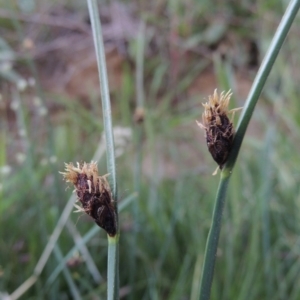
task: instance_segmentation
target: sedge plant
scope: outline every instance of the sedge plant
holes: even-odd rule
[[[257,102],[275,61],[299,9],[300,5],[300,0],[292,0],[287,8],[285,13],[279,25],[267,52],[260,67],[253,83],[246,101],[240,118],[237,127],[232,143],[231,150],[226,158],[226,162],[222,162],[221,168],[222,166],[221,176],[218,188],[213,212],[212,223],[209,233],[206,245],[202,274],[200,292],[200,300],[206,300],[210,299],[210,295],[214,272],[214,269],[221,226],[222,216],[224,206],[229,182],[246,130]]]
[[[87,0],[92,29],[99,75],[102,105],[103,115],[104,129],[106,141],[107,170],[109,174],[109,182],[113,199],[117,200],[117,191],[116,168],[115,158],[114,141],[112,124],[110,99],[109,92],[108,79],[106,67],[105,52],[102,36],[101,24],[98,10],[97,1],[93,0]],[[115,209],[116,225],[116,235],[108,235],[108,265],[107,288],[107,299],[111,300],[115,299],[119,299],[119,277],[118,273],[119,269],[119,236],[118,213],[117,201],[113,201],[114,211]]]
[[[103,113],[104,127],[106,141],[107,161],[107,168],[111,178],[110,183],[111,189],[112,187],[113,196],[116,196],[117,192],[116,169],[114,143],[112,124],[111,115],[111,109],[109,93],[108,78],[106,68],[105,53],[101,30],[100,20],[96,1],[88,1],[88,5],[92,28],[97,61],[98,69],[99,73],[100,87],[101,96]]]

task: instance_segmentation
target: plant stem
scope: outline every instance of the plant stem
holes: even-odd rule
[[[201,286],[200,293],[200,300],[206,300],[210,299],[211,284],[213,279],[214,269],[217,252],[218,243],[221,227],[222,215],[225,202],[226,194],[230,176],[229,175],[231,174],[222,172],[221,174],[221,178],[218,189],[214,208],[212,224],[208,237],[206,245],[205,254],[204,264],[202,274]]]
[[[119,261],[119,234],[118,234],[114,237],[112,237],[108,236],[108,265],[107,286],[107,299],[119,299],[118,293],[115,292],[118,291],[119,287],[119,279],[118,272],[111,272],[118,269]]]
[[[117,188],[116,171],[115,156],[114,141],[112,123],[110,102],[108,81],[105,57],[105,51],[102,36],[101,24],[96,0],[87,0],[92,29],[99,74],[101,97],[102,102],[103,118],[106,143],[107,169],[110,175],[109,178],[110,186],[112,191],[113,199],[117,200]],[[117,235],[113,238],[108,236],[108,274],[107,295],[107,299],[111,300],[115,300],[119,299],[119,281],[118,277],[119,265],[119,256],[118,246],[119,236],[118,213],[117,201],[114,201],[114,205],[116,214],[117,228]]]
[[[96,54],[98,69],[99,72],[100,88],[102,104],[104,129],[106,140],[107,169],[110,175],[110,185],[115,200],[116,199],[117,193],[116,166],[115,161],[115,156],[114,141],[112,125],[111,114],[111,108],[110,101],[108,80],[106,64],[105,55],[105,51],[102,37],[102,33],[100,19],[96,0],[88,0],[89,11],[93,33],[93,36]]]
[[[204,265],[202,275],[201,283],[200,300],[206,300],[210,299],[210,295],[218,244],[221,227],[221,220],[226,197],[227,188],[232,170],[238,155],[246,130],[259,97],[270,72],[289,30],[300,7],[300,0],[292,0],[289,5],[280,23],[258,72],[251,88],[238,124],[231,152],[222,172],[215,203],[212,224],[207,241],[204,260]]]
[[[246,101],[241,115],[237,127],[237,129],[233,143],[233,146],[228,158],[225,168],[232,169],[235,163],[237,157],[248,125],[255,107],[263,88],[272,68],[274,63],[286,37],[291,26],[295,18],[300,6],[300,0],[292,0],[287,8],[285,13],[279,25],[261,65],[255,78]]]

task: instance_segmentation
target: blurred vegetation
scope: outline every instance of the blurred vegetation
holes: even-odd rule
[[[203,134],[196,125],[195,120],[201,120],[202,102],[216,88],[222,90],[233,89],[232,107],[242,106],[258,66],[287,5],[287,1],[186,1],[149,1],[99,2],[105,40],[113,110],[113,122],[116,127],[117,168],[120,202],[138,192],[138,197],[125,205],[120,215],[121,234],[120,247],[120,294],[124,299],[198,299],[202,263],[218,180],[211,175],[216,167],[206,148]],[[97,71],[86,5],[80,1],[0,1],[0,84],[1,88],[0,111],[0,237],[0,297],[13,292],[31,275],[55,228],[73,189],[66,190],[59,172],[63,170],[65,162],[90,161],[103,144],[100,134],[103,130]],[[273,69],[251,122],[233,173],[224,215],[211,299],[300,299],[300,239],[299,213],[300,199],[300,160],[299,155],[300,135],[299,84],[300,22],[297,18]],[[104,299],[106,292],[107,236],[84,216],[72,213],[36,283],[23,295],[22,299]],[[138,123],[133,120],[136,107],[142,105],[145,111],[144,122]],[[100,173],[106,174],[106,162],[103,156],[98,160]],[[89,255],[74,244],[83,237]]]

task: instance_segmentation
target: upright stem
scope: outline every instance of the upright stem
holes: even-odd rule
[[[221,228],[221,221],[229,179],[240,149],[246,130],[261,92],[268,77],[279,52],[297,13],[300,6],[300,0],[292,0],[289,5],[280,23],[267,52],[254,81],[245,104],[243,111],[238,124],[231,152],[222,172],[216,199],[213,215],[212,225],[208,236],[204,260],[204,264],[201,282],[200,300],[209,300],[210,296],[217,250],[219,237]]]
[[[109,181],[113,196],[116,215],[117,227],[117,235],[114,237],[108,237],[108,272],[107,295],[107,299],[111,300],[115,300],[119,299],[119,281],[118,277],[119,265],[119,231],[118,218],[117,195],[116,165],[115,160],[114,138],[113,133],[110,101],[109,92],[108,79],[106,67],[105,52],[102,36],[101,24],[96,0],[87,0],[92,29],[96,55],[99,74],[101,98],[102,102],[103,118],[106,143],[107,169],[109,174]]]
[[[229,156],[228,161],[225,167],[232,169],[238,155],[245,133],[253,112],[256,104],[264,86],[272,68],[279,52],[282,46],[290,28],[296,16],[300,6],[300,0],[292,0],[286,10],[274,36],[266,54],[263,60],[256,76],[253,83],[246,101],[238,124],[237,129],[233,143],[233,146]]]
[[[218,189],[214,208],[212,224],[208,237],[205,252],[204,266],[203,267],[201,284],[200,293],[200,300],[206,300],[210,299],[210,295],[212,280],[213,282],[214,269],[216,257],[219,238],[220,233],[223,210],[225,202],[228,184],[229,182],[230,174],[223,171],[221,174],[221,178]]]
[[[116,237],[112,237],[108,236],[108,265],[107,286],[108,284],[107,291],[107,299],[110,300],[119,300],[118,289],[119,291],[119,278],[118,274],[119,262],[119,244],[118,235],[119,237],[118,233]]]
[[[103,119],[106,143],[107,169],[110,175],[110,186],[115,200],[116,199],[117,193],[116,167],[115,158],[114,140],[112,124],[110,98],[108,80],[106,64],[104,44],[103,43],[101,26],[99,14],[96,0],[88,0],[88,5],[92,28],[93,34],[94,43],[96,55],[99,74],[100,85],[101,99],[102,101]],[[115,204],[117,205],[117,200]]]

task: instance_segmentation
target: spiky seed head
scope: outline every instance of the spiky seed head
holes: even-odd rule
[[[74,163],[65,164],[65,172],[60,172],[63,176],[65,181],[73,184],[78,198],[77,200],[82,204],[82,208],[76,204],[77,211],[83,211],[92,217],[97,224],[105,230],[111,237],[117,234],[117,220],[114,203],[108,181],[106,180],[106,176],[99,176],[97,164],[93,161],[90,163],[77,163],[77,167],[72,164]]]
[[[197,123],[201,128],[205,130],[206,141],[207,143],[208,149],[211,154],[213,158],[218,164],[221,170],[226,161],[229,153],[231,149],[234,135],[234,130],[233,125],[228,116],[229,113],[228,108],[229,102],[232,95],[230,89],[227,93],[223,92],[219,95],[215,89],[214,94],[208,97],[208,102],[204,103],[204,111],[202,115],[202,123]]]

